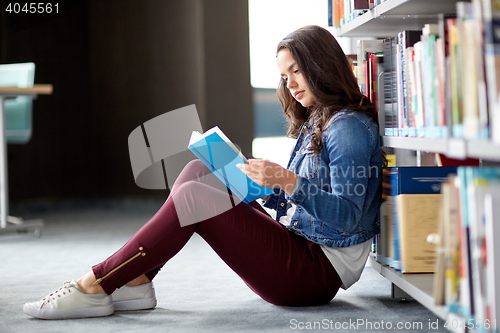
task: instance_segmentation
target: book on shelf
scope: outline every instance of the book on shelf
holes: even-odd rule
[[[395,166],[395,160],[396,158],[394,154],[387,154],[386,159],[387,157],[388,165],[384,170],[382,179],[383,183],[390,186],[383,186],[382,188],[384,200],[382,200],[379,210],[380,232],[376,238],[376,250],[374,251],[376,255],[376,260],[381,263],[386,265],[390,265],[389,259],[393,257],[392,247],[388,244],[393,241],[392,230],[392,199],[390,185],[391,181],[389,173],[391,168]]]
[[[468,239],[467,266],[468,271],[467,273],[468,283],[462,283],[469,286],[469,292],[465,294],[461,304],[462,314],[472,316],[479,320],[485,320],[487,316],[486,301],[487,303],[486,286],[486,275],[485,268],[487,256],[485,252],[486,246],[484,222],[484,204],[485,196],[495,188],[500,187],[500,168],[492,167],[460,167],[458,170],[460,181],[462,216],[465,232]]]
[[[401,194],[395,197],[396,210],[398,217],[398,231],[400,251],[400,262],[399,267],[402,273],[430,273],[435,271],[437,257],[435,245],[427,242],[427,238],[430,234],[437,233],[438,230],[441,204],[441,194]]]
[[[361,91],[365,96],[369,97],[369,88],[371,83],[369,75],[367,75],[368,71],[369,61],[368,55],[373,53],[374,54],[384,51],[383,50],[382,40],[373,39],[365,40],[362,39],[357,41],[357,74],[358,82]]]
[[[413,45],[420,40],[421,32],[420,30],[406,30],[398,33],[397,40],[397,75],[398,79],[397,83],[398,89],[398,118],[399,136],[416,136],[416,132],[412,121],[411,108],[412,99],[410,93],[411,89],[410,82],[410,66],[411,54],[413,50]]]
[[[423,89],[424,117],[424,122],[425,130],[424,135],[427,137],[439,137],[439,130],[437,129],[436,104],[436,88],[435,79],[436,75],[435,66],[435,45],[438,32],[438,24],[426,24],[422,30],[422,61]]]
[[[417,136],[424,136],[425,121],[424,118],[424,110],[423,87],[424,83],[422,73],[422,43],[423,42],[419,41],[413,45],[413,69],[415,73],[415,81],[416,86],[412,89],[416,95],[414,98],[415,100],[415,105],[413,109],[414,113],[415,123],[415,127],[417,132]]]
[[[339,15],[338,26],[336,22],[333,26],[339,27],[349,22],[359,16],[362,15],[368,11],[373,9],[377,6],[386,1],[387,0],[329,0],[328,11],[335,13],[335,11],[339,11]],[[333,17],[336,14],[332,14]],[[331,20],[335,22],[335,19]]]
[[[427,237],[427,241],[435,246],[436,256],[433,281],[433,296],[435,305],[445,305],[445,272],[446,274],[445,265],[445,249],[444,238],[445,240],[444,232],[445,234],[443,219],[444,219],[443,208],[444,203],[443,198],[445,197],[444,192],[446,188],[447,183],[446,182],[441,185],[441,207],[438,207],[438,215],[439,213],[437,224],[438,225],[437,230],[438,228],[437,234],[431,234]]]
[[[272,189],[266,188],[259,185],[254,182],[239,169],[235,166],[240,163],[247,163],[247,159],[240,151],[235,144],[231,142],[223,132],[217,126],[202,134],[194,130],[189,141],[188,149],[192,151],[205,165],[211,171],[224,183],[231,193],[235,194],[241,201],[248,203],[265,196],[274,193]]]
[[[387,136],[397,136],[398,127],[397,116],[397,105],[398,101],[397,96],[397,84],[396,61],[396,46],[397,42],[395,37],[390,37],[383,40],[383,51],[384,55],[383,60],[383,69],[384,73],[383,77],[384,81],[383,86],[384,96],[383,109],[379,109],[379,120],[381,117],[384,121],[383,122],[384,134]],[[383,111],[383,118],[380,113]]]
[[[486,87],[484,79],[483,57],[482,27],[482,16],[480,6],[475,5],[477,1],[472,2],[457,2],[457,25],[459,29],[461,57],[462,61],[460,69],[463,75],[461,79],[463,96],[463,134],[465,138],[472,139],[487,138],[488,124],[486,94]]]
[[[454,181],[455,175],[451,175],[441,186],[442,204],[442,208],[439,226],[439,237],[437,247],[437,251],[438,259],[436,263],[433,287],[434,305],[458,304],[459,300],[459,261],[453,259],[459,259],[460,255],[458,231],[459,231],[458,208],[458,190],[454,185]]]
[[[368,85],[368,97],[372,103],[374,107],[374,112],[378,117],[379,107],[379,86],[380,76],[383,75],[383,53],[381,52],[373,53],[368,51],[367,56],[368,60],[368,68],[367,75],[369,84]]]
[[[487,94],[488,105],[491,137],[493,142],[500,145],[500,115],[498,111],[500,108],[500,26],[500,0],[482,0],[483,17],[484,41],[484,57],[486,72]]]
[[[383,201],[380,207],[379,212],[380,228],[380,232],[377,236],[376,241],[377,245],[376,250],[376,260],[381,263],[387,265],[391,265],[390,259],[394,257],[393,250],[393,246],[390,246],[390,242],[394,241],[393,240],[392,227],[392,199],[389,195],[388,199]]]
[[[441,189],[441,184],[447,179],[448,175],[456,173],[457,167],[396,167],[391,169],[392,219],[392,241],[389,241],[389,252],[393,252],[393,256],[386,260],[397,270],[408,271],[403,261],[403,255],[402,250],[409,248],[401,243],[405,241],[401,230],[408,230],[408,228],[404,228],[401,224],[406,222],[400,214],[408,212],[409,208],[401,211],[398,205],[398,200],[403,204],[407,204],[412,201],[409,199],[397,199],[401,194],[439,194]],[[435,265],[431,265],[433,270]]]
[[[498,317],[497,298],[499,265],[495,263],[498,250],[497,241],[500,231],[495,224],[494,216],[498,216],[498,205],[493,208],[492,203],[500,201],[500,167],[458,167],[456,176],[450,176],[448,180],[442,184],[443,216],[441,221],[442,239],[444,258],[444,299],[448,311],[457,314],[463,318],[470,319],[483,323],[489,322],[491,328]],[[435,275],[435,286],[440,285],[442,276]]]
[[[473,0],[472,2],[474,6],[474,27],[473,31],[474,41],[474,50],[476,59],[477,81],[478,97],[479,119],[479,124],[478,133],[472,138],[486,140],[490,138],[490,123],[488,105],[488,95],[487,88],[486,69],[484,46],[484,18],[482,0]]]
[[[470,205],[469,214],[471,258],[471,262],[472,278],[474,319],[484,322],[487,318],[487,280],[486,266],[489,254],[486,247],[486,233],[484,221],[485,217],[484,204],[486,195],[496,190],[498,192],[500,188],[500,168],[492,168],[485,167],[481,168],[467,168],[469,185],[467,188],[468,204]]]
[[[450,95],[452,120],[450,125],[452,129],[452,136],[460,138],[463,137],[462,112],[462,90],[460,82],[461,80],[462,74],[460,70],[461,58],[457,21],[458,20],[453,18],[446,20],[448,34],[449,48],[449,75],[451,83],[451,97]]]
[[[442,222],[443,228],[443,243],[444,251],[445,279],[444,283],[445,291],[445,303],[448,310],[453,313],[459,313],[460,297],[460,281],[462,273],[461,269],[460,212],[459,189],[456,180],[457,176],[452,174],[446,182],[442,184],[443,218]],[[435,281],[435,285],[440,285],[439,281]],[[437,276],[435,278],[439,279],[441,277]]]
[[[496,82],[500,76],[500,29],[500,0],[490,1],[474,0],[470,2],[456,2],[457,14],[438,14],[438,23],[424,24],[418,39],[419,30],[415,30],[416,39],[403,46],[404,37],[409,31],[400,31],[395,38],[386,38],[383,42],[383,74],[384,100],[383,107],[377,107],[385,114],[381,115],[384,136],[452,137],[479,140],[490,140],[500,144],[500,116],[495,118],[496,110],[500,109],[500,84]],[[365,78],[360,76],[360,86],[366,93]]]
[[[437,127],[439,132],[436,134],[440,137],[448,137],[448,132],[446,124],[446,97],[445,90],[446,84],[445,79],[446,63],[444,51],[444,38],[438,37],[435,44],[435,59],[434,68],[436,73],[435,76],[434,86],[435,90],[435,97],[436,115],[435,124]]]
[[[472,286],[472,282],[470,237],[467,189],[468,181],[467,183],[465,168],[459,167],[457,170],[457,177],[455,180],[459,189],[460,211],[460,251],[460,286],[459,303],[457,307],[459,314],[467,318],[473,313],[472,304],[473,299],[472,294],[473,290]]]
[[[440,54],[437,58],[437,65],[440,71],[439,90],[440,112],[444,113],[443,126],[445,127],[443,131],[443,137],[452,137],[452,105],[451,84],[452,80],[451,73],[450,50],[448,23],[448,19],[456,19],[456,14],[438,14],[438,24],[439,34],[441,42],[437,46],[437,54]]]
[[[486,318],[489,322],[497,324],[500,319],[500,286],[498,282],[500,279],[500,255],[497,247],[495,252],[495,242],[497,242],[500,237],[500,228],[497,223],[500,219],[500,187],[496,187],[491,189],[484,199],[484,224],[486,239],[486,265],[485,269],[486,277]]]

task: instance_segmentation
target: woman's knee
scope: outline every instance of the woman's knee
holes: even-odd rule
[[[207,172],[205,171],[209,171],[208,169],[201,160],[197,159],[194,159],[187,163],[185,167],[184,166],[183,171],[185,170],[190,172],[194,174],[201,173],[203,174]]]
[[[179,185],[175,192],[171,195],[181,226],[184,226],[204,221],[221,214],[233,208],[233,205],[229,194],[202,183],[195,181],[189,181]]]
[[[176,180],[172,188],[172,191],[176,190],[182,184],[191,181],[199,181],[201,177],[209,171],[205,166],[198,158],[187,163],[182,170]]]

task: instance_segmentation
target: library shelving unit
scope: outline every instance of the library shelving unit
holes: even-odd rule
[[[456,0],[387,0],[377,6],[339,28],[339,36],[346,37],[386,37],[395,35],[400,31],[414,29],[421,29],[427,23],[437,23],[439,13],[454,13]]]
[[[414,29],[421,29],[427,23],[438,23],[438,13],[456,13],[456,0],[387,0],[337,29],[337,36],[342,37],[389,37],[396,36],[399,31]],[[383,136],[382,141],[383,146],[392,148],[434,153],[440,153],[452,158],[462,159],[468,157],[477,158],[496,163],[500,162],[500,146],[487,141],[475,141],[452,138],[424,138]],[[393,283],[393,294],[406,295],[410,296],[432,311],[435,315],[448,322],[464,320],[455,314],[448,312],[445,306],[438,306],[434,304],[433,293],[433,274],[404,274],[376,261],[374,253],[369,259],[371,266],[383,276]],[[464,332],[468,329],[460,328],[448,328],[454,332]]]

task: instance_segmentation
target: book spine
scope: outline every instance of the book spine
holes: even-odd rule
[[[371,78],[372,80],[371,71],[372,71],[371,64],[371,54],[373,54],[369,51],[364,54],[365,58],[364,57],[365,79],[365,96],[367,96],[370,101],[373,101],[372,94],[372,83]]]
[[[334,27],[334,9],[333,0],[328,0],[328,26],[332,27],[333,25]]]
[[[459,67],[459,39],[458,34],[457,19],[450,19],[447,21],[449,36],[449,52],[450,56],[449,60],[451,89],[451,93],[452,133],[453,137],[462,137],[460,129],[462,124],[461,117],[461,91],[459,81],[461,77]]]
[[[437,92],[436,96],[437,116],[437,124],[439,131],[439,136],[443,137],[447,137],[446,126],[446,96],[445,92],[446,80],[445,81],[446,73],[446,65],[444,51],[444,39],[440,37],[436,40],[435,55],[436,62],[435,63],[435,69],[437,73],[435,83],[435,88]]]
[[[486,285],[487,283],[486,315],[488,322],[497,324],[500,317],[500,285],[498,281],[500,280],[500,257],[498,249],[498,240],[500,237],[500,229],[497,222],[500,218],[500,186],[495,186],[497,187],[485,196],[484,205],[485,215],[484,213],[486,242]],[[493,331],[498,331],[498,328]]]
[[[444,123],[443,136],[448,137],[452,137],[452,107],[451,82],[450,49],[448,25],[448,20],[456,17],[456,14],[440,14],[438,19],[439,35],[442,40],[441,51],[443,55],[439,62],[438,66],[442,66],[443,76],[442,88],[441,107],[444,114]]]
[[[393,129],[393,100],[392,77],[392,38],[386,38],[383,42],[383,52],[384,56],[383,60],[384,78],[384,85],[383,83],[384,91],[384,111],[385,115],[384,120],[385,135],[390,136],[394,136]]]
[[[457,10],[456,29],[456,36],[457,36],[455,53],[456,59],[457,84],[458,106],[458,112],[457,117],[458,121],[454,125],[454,133],[453,133],[455,137],[463,138],[464,136],[463,122],[464,108],[464,95],[465,97],[464,84],[465,74],[464,49],[465,45],[463,43],[464,39],[463,24],[463,20],[465,8],[469,3],[461,2],[457,2],[456,6]]]
[[[333,25],[336,27],[340,27],[341,15],[341,0],[333,0]]]
[[[482,0],[472,0],[474,11],[473,22],[474,20],[474,49],[476,61],[477,81],[478,106],[479,110],[478,140],[479,139],[485,140],[490,138],[489,126],[488,105],[486,78],[485,56],[484,49],[484,33],[483,22],[484,20],[483,15]]]
[[[484,52],[486,71],[487,93],[488,106],[489,112],[488,112],[492,141],[497,144],[500,144],[500,115],[498,111],[500,108],[500,32],[500,0],[483,0],[483,12],[484,42]]]
[[[423,91],[422,56],[423,50],[422,46],[422,42],[417,42],[414,46],[414,58],[416,90],[417,99],[416,104],[415,116],[415,120],[417,132],[417,136],[424,136],[424,127],[425,123],[424,118],[424,106]]]
[[[396,199],[398,194],[398,190],[399,178],[398,168],[391,168],[391,176],[392,198],[392,224],[393,240],[392,238],[393,255],[391,259],[391,263],[393,267],[397,270],[401,270],[400,261],[400,251],[399,236],[398,213]]]
[[[417,94],[417,87],[415,69],[415,52],[414,47],[409,47],[407,53],[408,57],[407,62],[407,69],[409,82],[408,97],[408,105],[410,117],[410,130],[409,135],[413,136],[417,136],[416,124]]]
[[[449,198],[444,198],[444,202],[446,206],[444,211],[445,233],[445,250],[446,274],[445,283],[446,293],[445,291],[446,306],[449,312],[454,313],[460,313],[460,302],[461,270],[461,255],[462,251],[461,234],[460,206],[459,195],[459,182],[457,176],[451,176],[449,183]]]
[[[399,39],[396,45],[396,82],[397,96],[396,94],[397,102],[397,135],[399,136],[403,135],[404,120],[404,111],[403,102],[404,104],[403,95],[403,83],[402,60],[402,49],[401,51],[402,45]]]
[[[437,131],[437,115],[438,111],[437,104],[437,83],[437,71],[435,63],[435,55],[436,41],[437,35],[429,35],[429,59],[428,57],[429,63],[428,67],[430,72],[428,85],[431,87],[430,92],[430,107],[432,111],[429,118],[431,123],[431,137],[437,137],[439,133]]]
[[[467,186],[467,176],[465,167],[459,167],[457,171],[459,186],[460,210],[460,241],[461,245],[460,276],[460,301],[459,314],[466,318],[470,317],[472,313],[471,303],[472,297],[471,298],[472,289],[470,285],[471,284],[470,271],[471,264],[470,259],[470,239],[468,217]]]
[[[474,13],[474,8],[472,3],[459,3],[456,8],[462,8],[458,11],[458,17],[461,23],[460,28],[462,51],[462,62],[460,67],[463,74],[462,89],[463,93],[463,117],[464,137],[468,139],[474,139],[478,137],[479,131],[479,121],[478,94],[477,83],[478,85],[476,62],[477,62],[474,40],[475,23],[473,19]]]

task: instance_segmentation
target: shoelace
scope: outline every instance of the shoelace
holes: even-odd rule
[[[50,299],[52,299],[54,302],[56,299],[56,297],[61,297],[61,294],[65,295],[67,293],[65,292],[71,293],[71,287],[75,287],[75,285],[73,283],[69,282],[64,282],[63,287],[60,288],[47,296],[43,298],[42,297],[42,302],[41,306],[42,306],[46,303],[44,302],[50,303]]]

